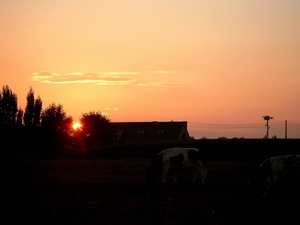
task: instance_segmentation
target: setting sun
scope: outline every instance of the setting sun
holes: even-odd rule
[[[72,127],[73,127],[74,130],[78,130],[82,128],[82,126],[79,122],[75,122]]]

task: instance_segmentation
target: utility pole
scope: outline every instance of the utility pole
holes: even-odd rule
[[[264,120],[268,121],[267,122],[266,125],[267,129],[266,134],[266,139],[269,139],[269,128],[270,128],[268,123],[269,121],[270,120],[274,118],[268,115],[263,115],[265,116],[262,116]]]
[[[285,120],[285,139],[287,139],[287,120]]]

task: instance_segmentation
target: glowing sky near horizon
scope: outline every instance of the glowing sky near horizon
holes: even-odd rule
[[[52,102],[62,104],[67,114],[78,120],[82,114],[92,111],[99,111],[106,115],[112,122],[129,121],[187,121],[190,134],[196,138],[238,137],[255,138],[264,137],[266,130],[263,114],[275,117],[270,122],[270,136],[284,137],[284,120],[289,121],[288,137],[300,138],[300,19],[300,1],[266,0],[243,1],[233,0],[188,1],[174,0],[159,1],[133,0],[124,1],[118,0],[102,1],[84,0],[1,0],[0,8],[0,85],[7,85],[17,94],[19,106],[24,109],[26,104],[26,96],[31,86],[36,96],[40,95],[45,109]]]

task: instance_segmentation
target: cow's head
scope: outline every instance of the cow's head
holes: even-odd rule
[[[271,184],[270,182],[270,178],[267,177],[260,173],[260,170],[257,170],[249,176],[248,181],[248,189],[250,193],[254,198],[255,196],[259,198],[264,197],[266,197],[268,192],[269,192]]]
[[[162,172],[161,167],[160,170],[157,169],[150,166],[148,167],[146,167],[145,175],[146,173],[146,179],[147,183],[153,184],[159,182],[157,181],[161,178]]]
[[[157,179],[157,175],[158,176],[162,174],[162,155],[158,155],[154,160],[151,165],[146,168],[146,175],[147,181],[153,181]]]

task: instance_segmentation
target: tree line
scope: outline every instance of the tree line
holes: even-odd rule
[[[54,149],[66,149],[82,151],[86,151],[90,149],[112,144],[114,142],[115,132],[109,118],[103,115],[98,111],[91,111],[87,113],[82,113],[80,120],[83,128],[76,130],[72,129],[73,120],[72,116],[67,115],[66,111],[63,109],[63,105],[53,103],[43,109],[43,103],[40,96],[35,97],[35,94],[31,86],[26,97],[27,102],[24,110],[18,106],[18,96],[12,91],[8,85],[4,85],[0,91],[0,126],[1,136],[8,146],[14,146],[20,148],[29,148],[33,149],[46,147],[50,151]],[[23,140],[16,145],[8,140]],[[1,145],[6,145],[2,143]]]

